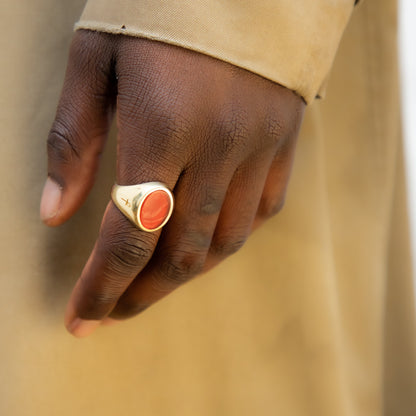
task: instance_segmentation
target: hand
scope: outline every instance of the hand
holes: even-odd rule
[[[87,336],[107,317],[118,319],[128,318],[140,312],[191,278],[211,268],[241,247],[253,229],[280,210],[282,206],[304,108],[303,100],[291,91],[259,76],[208,56],[170,45],[150,40],[78,30],[73,39],[65,82],[56,117],[48,139],[48,176],[41,203],[41,217],[47,225],[58,226],[71,217],[84,201],[91,189],[113,115],[116,110],[118,129],[117,184],[126,185],[152,181],[164,182],[175,194],[175,208],[171,219],[161,232],[147,233],[138,229],[109,201],[96,244],[70,298],[65,319],[68,330],[76,336]]]

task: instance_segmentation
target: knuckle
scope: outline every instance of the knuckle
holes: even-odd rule
[[[267,137],[274,143],[278,142],[281,138],[284,133],[284,124],[282,120],[274,113],[267,117],[265,123],[266,137]]]
[[[218,214],[221,210],[222,204],[222,200],[219,200],[215,198],[204,200],[200,207],[200,213],[204,215],[211,215]]]
[[[234,254],[241,249],[247,240],[247,236],[244,236],[237,237],[229,237],[231,236],[223,237],[218,237],[213,240],[210,250],[213,255],[222,258],[230,256]]]
[[[220,115],[217,116],[216,125],[217,135],[221,138],[222,150],[224,155],[233,154],[238,149],[243,148],[242,144],[246,143],[249,136],[248,127],[247,125],[248,115],[244,109],[232,104],[222,110]]]
[[[186,114],[186,105],[178,92],[171,91],[169,87],[161,88],[158,76],[154,74],[140,77],[136,76],[125,76],[120,78],[119,93],[119,106],[120,116],[128,123],[141,118],[145,115],[148,125],[147,129],[157,136],[169,137],[183,132],[187,123],[184,114]]]
[[[160,283],[164,284],[167,282],[173,284],[173,286],[179,286],[198,274],[202,271],[205,263],[205,255],[186,249],[176,249],[175,252],[165,257],[160,266]]]
[[[177,160],[181,150],[185,149],[190,146],[188,139],[190,136],[190,123],[186,118],[184,113],[172,110],[176,105],[171,106],[170,104],[163,105],[158,103],[152,111],[152,114],[148,121],[147,129],[152,138],[152,144],[156,147],[158,151],[165,155],[170,159]],[[174,149],[172,147],[172,143],[176,143]]]
[[[264,197],[261,199],[257,213],[258,216],[262,218],[267,219],[272,217],[279,213],[282,209],[284,205],[285,201],[284,197],[277,197],[279,198],[274,198]]]
[[[137,269],[144,266],[151,257],[153,250],[144,242],[136,236],[128,233],[118,233],[112,236],[105,245],[104,250],[104,254],[106,261],[107,269],[109,270],[109,274],[114,275],[120,278],[131,278]]]
[[[198,209],[198,215],[206,216],[218,214],[221,210],[224,201],[224,197],[222,194],[221,190],[215,189],[207,184],[205,188],[201,187],[200,203]]]
[[[69,164],[75,160],[80,158],[80,150],[76,144],[76,140],[71,132],[71,129],[67,128],[63,123],[59,122],[55,122],[48,136],[47,143],[48,157],[59,163],[65,164]]]
[[[151,137],[151,140],[145,142],[148,149],[149,161],[160,165],[161,159],[170,166],[179,165],[183,165],[190,151],[192,143],[189,139],[191,137],[192,123],[187,117],[187,111],[179,109],[175,98],[163,97],[158,97],[156,93],[149,93],[141,94],[140,88],[134,93],[129,92],[119,95],[119,105],[120,131],[127,137],[137,135],[137,129],[138,121],[146,117],[145,130],[140,133],[147,137]],[[159,155],[157,161],[153,158],[155,154]],[[143,154],[139,154],[138,157],[143,158]]]
[[[101,319],[106,313],[109,307],[115,304],[118,298],[115,294],[110,291],[90,291],[84,296],[83,301],[79,308],[78,313],[81,319]]]
[[[132,300],[128,299],[121,298],[114,309],[111,313],[110,316],[115,319],[125,319],[130,318],[142,312],[150,306],[148,303],[139,302],[133,299]]]
[[[302,101],[296,96],[290,93],[290,97],[286,97],[284,101],[278,99],[274,100],[265,114],[264,125],[265,132],[268,139],[275,143],[289,140],[289,139],[297,137],[303,117],[303,113],[304,111]]]

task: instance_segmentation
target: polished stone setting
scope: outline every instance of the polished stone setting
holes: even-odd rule
[[[165,222],[171,211],[171,199],[168,193],[163,190],[156,190],[145,197],[141,205],[140,210],[139,216],[140,222],[143,227],[148,230],[153,230],[157,229]]]
[[[168,221],[173,211],[174,203],[174,198],[172,192],[168,189],[166,185],[160,182],[148,182],[135,185],[121,185],[115,184],[112,189],[111,196],[114,203],[121,212],[133,223],[139,228],[146,232],[153,232],[163,227]]]

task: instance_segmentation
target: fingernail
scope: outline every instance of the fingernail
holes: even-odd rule
[[[101,323],[101,320],[84,320],[80,318],[75,318],[67,327],[68,331],[73,335],[79,338],[83,338],[88,336],[92,334],[95,330]]]
[[[60,204],[61,198],[61,187],[54,181],[48,177],[45,183],[42,195],[40,207],[40,216],[42,221],[46,221],[56,216],[58,212]]]

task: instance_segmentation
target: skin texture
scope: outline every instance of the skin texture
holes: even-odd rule
[[[145,233],[130,223],[110,200],[105,212],[97,242],[69,300],[65,321],[68,330],[76,336],[87,336],[102,322],[112,322],[107,318],[124,319],[134,316],[193,277],[213,267],[240,248],[254,229],[282,208],[304,109],[304,101],[293,92],[259,76],[229,64],[195,52],[149,40],[79,30],[74,36],[63,90],[56,116],[48,140],[48,177],[41,204],[41,217],[48,226],[58,226],[72,216],[85,200],[92,186],[112,118],[116,114],[118,130],[117,183],[127,185],[153,181],[164,182],[175,194],[175,209],[172,217],[163,230],[153,233]]]

